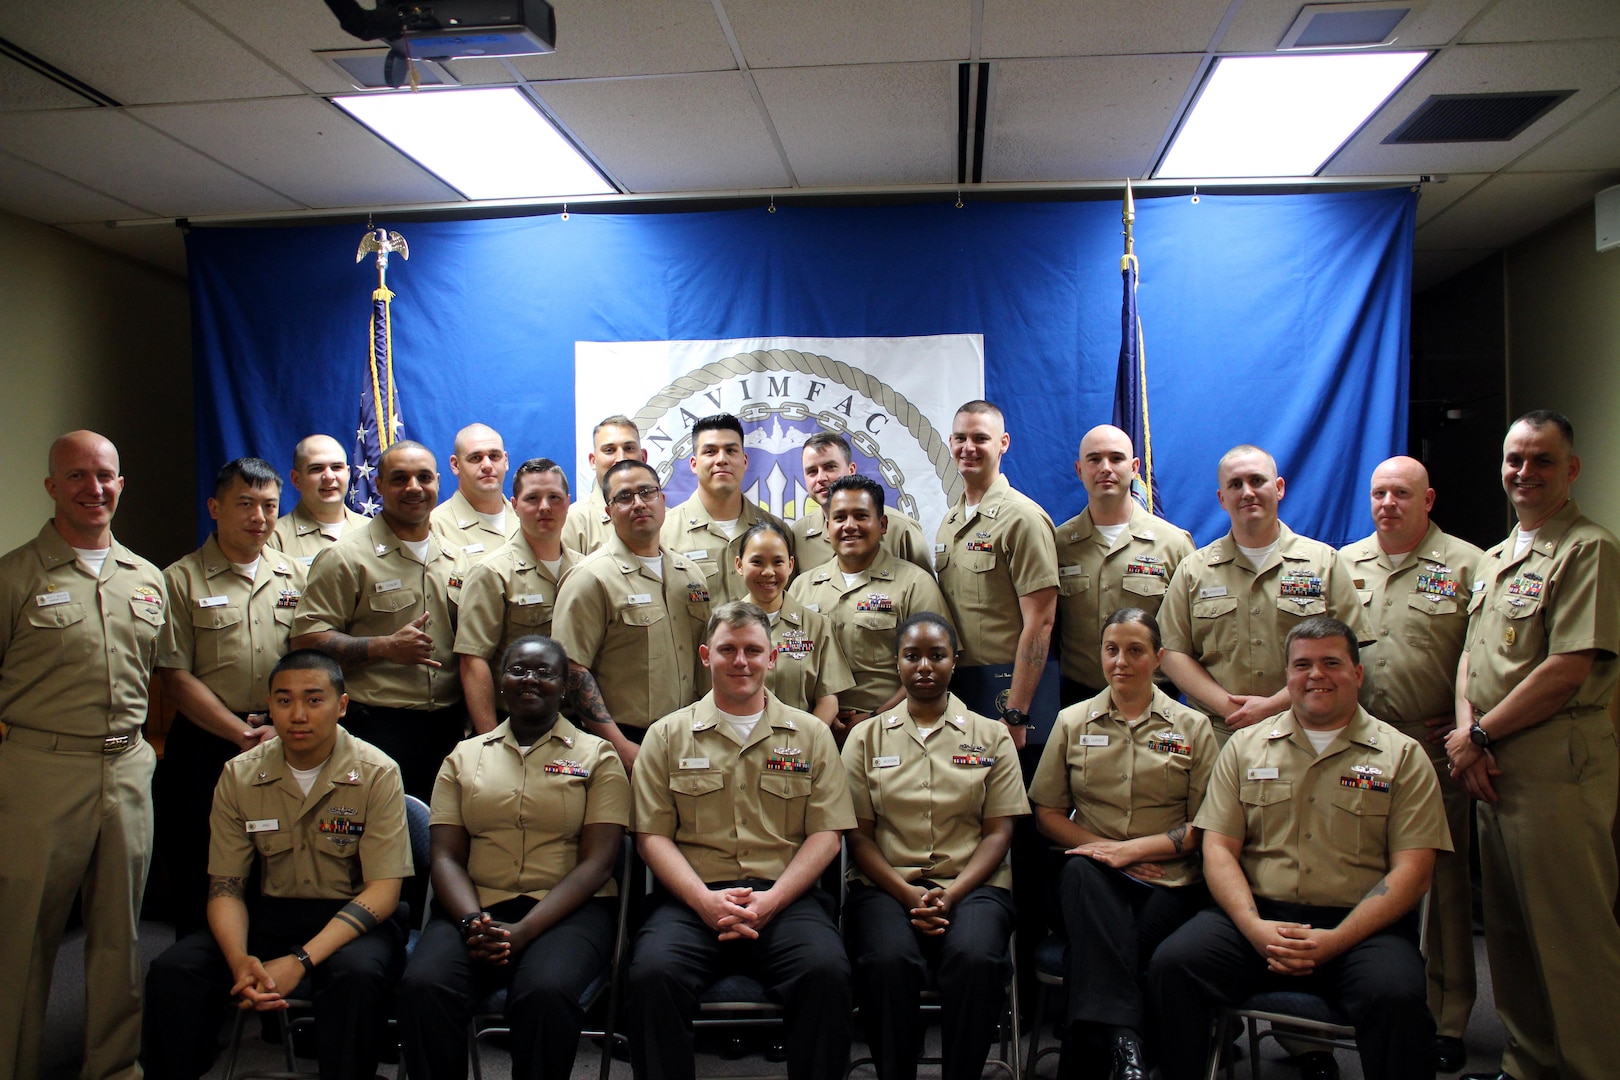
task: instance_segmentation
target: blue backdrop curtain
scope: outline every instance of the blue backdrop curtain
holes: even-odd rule
[[[447,456],[455,430],[477,419],[500,429],[513,456],[573,461],[574,342],[788,336],[844,337],[982,333],[987,397],[1004,407],[1013,440],[1004,471],[1060,523],[1085,504],[1073,467],[1079,435],[1110,418],[1120,340],[1120,204],[1109,201],[825,208],[554,216],[382,225],[405,233],[412,257],[390,261],[395,365],[405,433]],[[1249,441],[1273,451],[1289,484],[1281,514],[1296,531],[1339,545],[1371,532],[1365,492],[1373,466],[1405,448],[1410,277],[1416,195],[1400,190],[1137,200],[1136,237],[1156,468],[1169,515],[1204,544],[1228,528],[1216,501],[1215,461],[1231,445]],[[349,226],[191,229],[187,239],[194,321],[199,499],[207,498],[217,466],[238,455],[257,454],[286,469],[296,439],[323,431],[352,447],[376,270],[354,259],[363,228]]]

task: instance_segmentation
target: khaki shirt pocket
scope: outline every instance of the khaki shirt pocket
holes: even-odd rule
[[[1059,566],[1059,595],[1063,597],[1079,596],[1089,591],[1091,584],[1091,578],[1078,567]]]
[[[193,611],[191,617],[194,644],[193,653],[194,673],[199,675],[207,674],[237,662],[241,655],[243,610],[236,606]]]
[[[78,630],[71,629],[86,621],[86,609],[82,603],[68,603],[27,610],[27,621],[31,627],[45,632],[41,637],[55,640],[56,660],[64,665],[87,661],[92,656],[91,627],[82,627]]]
[[[1471,616],[1477,611],[1484,602],[1487,594],[1485,590],[1481,590],[1474,592],[1468,602],[1467,609],[1468,614]]]
[[[1330,834],[1335,848],[1363,856],[1385,851],[1387,844],[1388,821],[1392,797],[1390,793],[1341,786],[1331,795],[1332,811]]]
[[[401,589],[388,592],[374,594],[366,599],[371,611],[382,613],[395,613],[409,609],[419,604],[419,595],[413,590]]]
[[[661,607],[650,604],[626,606],[620,610],[620,621],[626,626],[646,628],[663,621],[666,616],[665,610]]]
[[[1416,621],[1404,630],[1402,636],[1407,645],[1428,650],[1434,647],[1439,628],[1428,620],[1456,614],[1458,610],[1457,600],[1448,598],[1435,598],[1414,592],[1408,596],[1407,607],[1428,617]]]
[[[1277,847],[1287,843],[1295,823],[1295,808],[1292,803],[1292,782],[1287,780],[1257,780],[1241,782],[1239,798],[1244,807],[1247,836],[1260,836],[1263,846]]]
[[[1325,614],[1327,610],[1326,597],[1307,597],[1278,595],[1275,601],[1277,609],[1284,614],[1301,619],[1311,616]]]
[[[1124,592],[1139,596],[1152,597],[1162,597],[1167,590],[1168,584],[1167,578],[1143,574],[1126,574],[1122,581],[1122,587]]]
[[[779,836],[798,839],[804,835],[806,816],[812,790],[812,778],[807,775],[778,774],[764,774],[759,781],[760,790],[766,797],[761,799],[761,812]]]
[[[163,610],[147,603],[132,599],[130,607],[135,620],[131,623],[139,654],[149,658],[164,621]]]
[[[994,570],[998,562],[995,551],[965,551],[959,556],[958,561],[962,568],[974,573],[986,573]]]
[[[279,607],[273,608],[273,618],[284,633],[290,634],[294,619],[295,609]]]
[[[508,618],[511,625],[523,627],[536,627],[546,625],[552,621],[553,609],[549,603],[522,604],[508,604]]]
[[[263,889],[268,890],[279,890],[283,896],[297,884],[297,870],[292,853],[294,836],[287,829],[269,832],[260,832],[253,834],[253,845],[263,862]]]
[[[1193,600],[1191,611],[1193,619],[1192,630],[1193,643],[1199,653],[1229,655],[1236,648],[1238,628],[1235,615],[1240,601],[1236,595]]]
[[[675,773],[668,781],[675,807],[678,834],[689,836],[715,836],[731,830],[731,801],[724,797],[725,775],[718,772]]]
[[[896,650],[894,635],[898,622],[898,615],[893,612],[855,612],[852,617],[852,623],[860,632],[854,636],[851,651],[853,660],[867,667],[887,665],[893,667]]]

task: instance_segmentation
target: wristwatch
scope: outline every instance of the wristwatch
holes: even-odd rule
[[[312,974],[315,969],[315,965],[308,953],[303,947],[297,947],[290,953],[302,966],[306,974]]]
[[[458,922],[458,929],[465,942],[472,927],[483,915],[483,911],[476,911],[463,916]]]
[[[1023,727],[1033,724],[1031,719],[1023,710],[1008,708],[1001,711],[1001,719],[1008,727]]]
[[[1470,732],[1470,738],[1474,745],[1482,749],[1489,748],[1492,741],[1490,734],[1483,728],[1479,719],[1475,719]]]

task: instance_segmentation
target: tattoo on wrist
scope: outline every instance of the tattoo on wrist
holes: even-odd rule
[[[1172,829],[1166,834],[1172,844],[1174,851],[1178,854],[1182,853],[1184,848],[1188,831],[1188,825],[1184,823]]]
[[[365,934],[376,928],[379,922],[377,915],[356,901],[349,901],[333,917],[350,926],[360,934]]]
[[[239,899],[244,896],[246,879],[242,877],[211,876],[209,880],[208,898],[234,898]]]

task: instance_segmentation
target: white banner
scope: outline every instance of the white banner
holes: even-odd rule
[[[642,434],[642,441],[674,507],[691,495],[696,482],[689,466],[692,423],[708,414],[732,413],[742,421],[749,461],[743,488],[747,496],[791,523],[807,506],[800,456],[803,441],[820,430],[840,432],[852,445],[857,471],[882,482],[889,506],[918,520],[929,538],[962,488],[947,445],[952,420],[959,405],[983,396],[983,336],[962,334],[901,338],[761,338],[711,341],[575,342],[577,485],[596,482],[588,461],[592,429],[601,419],[620,412],[633,418]]]

